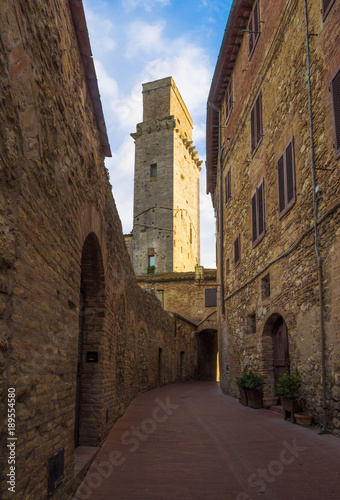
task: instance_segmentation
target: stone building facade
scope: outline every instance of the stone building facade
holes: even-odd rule
[[[137,277],[137,282],[142,289],[156,296],[161,303],[164,309],[174,316],[175,321],[182,320],[177,328],[182,328],[183,324],[190,325],[197,338],[198,356],[197,361],[197,379],[214,381],[219,380],[217,329],[217,292],[216,269],[204,269],[200,266],[199,271],[194,272],[168,273]]]
[[[131,246],[132,262],[136,275],[145,275],[149,272],[158,273],[193,271],[200,260],[199,181],[200,162],[192,140],[192,119],[172,78],[168,77],[157,81],[147,83],[143,85],[143,122],[138,124],[136,133],[131,134],[135,142],[134,210],[133,236]]]
[[[307,409],[312,412],[316,421],[340,436],[340,200],[339,152],[340,148],[340,2],[315,0],[234,0],[231,9],[208,99],[207,134],[207,187],[217,213],[218,273],[221,292],[218,301],[219,343],[222,390],[237,396],[236,378],[247,365],[265,376],[264,393],[272,395],[275,377],[280,373],[297,369],[301,374]]]
[[[136,283],[103,160],[110,152],[81,0],[33,0],[27,3],[19,0],[0,2],[0,250],[0,384],[1,444],[0,463],[2,499],[15,498],[19,500],[33,500],[46,498],[67,499],[79,484],[77,464],[78,453],[85,446],[94,448],[100,446],[114,423],[137,393],[167,383],[195,377],[197,369],[197,340],[186,322],[174,337],[174,328],[183,321],[164,312],[156,297],[144,292]],[[13,449],[7,448],[9,436]],[[13,428],[14,402],[16,420]]]

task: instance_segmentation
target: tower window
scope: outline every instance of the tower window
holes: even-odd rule
[[[153,178],[157,177],[157,163],[155,163],[150,165],[150,178]]]

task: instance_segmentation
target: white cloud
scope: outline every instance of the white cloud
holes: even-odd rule
[[[157,5],[162,7],[166,6],[170,4],[170,0],[122,0],[122,4],[124,9],[129,12],[140,6],[144,8],[148,12],[152,11],[153,8],[157,6]]]
[[[144,53],[146,55],[150,54],[161,53],[164,48],[164,41],[161,39],[166,22],[161,20],[154,24],[148,24],[140,20],[137,20],[130,25],[128,30],[129,40],[125,54],[128,58],[138,57],[139,53]]]
[[[115,39],[112,35],[114,30],[114,26],[112,22],[99,16],[93,11],[85,4],[86,10],[86,15],[87,23],[92,47],[96,52],[96,48],[99,47],[101,51],[113,51],[116,49],[117,43]]]
[[[110,178],[113,179],[119,174],[118,170],[126,176],[130,176],[133,180],[134,168],[134,142],[132,137],[128,136],[122,143],[119,148],[112,152],[112,157],[107,159],[106,160],[106,165],[110,172]],[[130,187],[132,188],[132,184]]]
[[[109,135],[115,133],[117,128],[124,129],[124,133],[129,133],[134,131],[137,123],[141,121],[142,116],[141,85],[135,85],[129,94],[124,94],[125,88],[120,88],[116,80],[109,76],[106,68],[100,61],[95,60],[96,71],[104,112],[107,130]]]
[[[193,136],[193,140],[195,145],[201,142],[204,142],[206,137],[206,127],[205,123],[196,123],[195,125],[194,123]],[[204,159],[199,155],[200,156],[200,160]]]

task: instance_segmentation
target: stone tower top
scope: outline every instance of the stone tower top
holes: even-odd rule
[[[193,122],[189,112],[172,77],[169,77],[143,84],[143,122],[151,120],[163,119],[171,116],[175,116],[179,125],[186,134],[188,139],[192,140],[192,134]]]
[[[156,274],[193,271],[200,260],[199,175],[201,162],[192,140],[192,120],[172,77],[143,84],[143,122],[137,124],[136,132],[131,134],[135,142],[134,211],[134,221],[131,248],[132,262],[136,275]]]

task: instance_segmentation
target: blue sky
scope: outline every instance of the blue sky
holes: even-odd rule
[[[134,142],[129,133],[136,131],[136,124],[142,121],[142,83],[172,76],[192,116],[194,125],[193,138],[200,157],[203,162],[200,179],[201,229],[201,264],[207,267],[215,267],[215,224],[210,197],[206,195],[205,144],[206,102],[232,0],[192,0],[186,1],[168,0],[83,0],[102,102],[113,157],[105,161],[109,170],[113,193],[125,233],[130,233],[133,225],[133,198]]]

